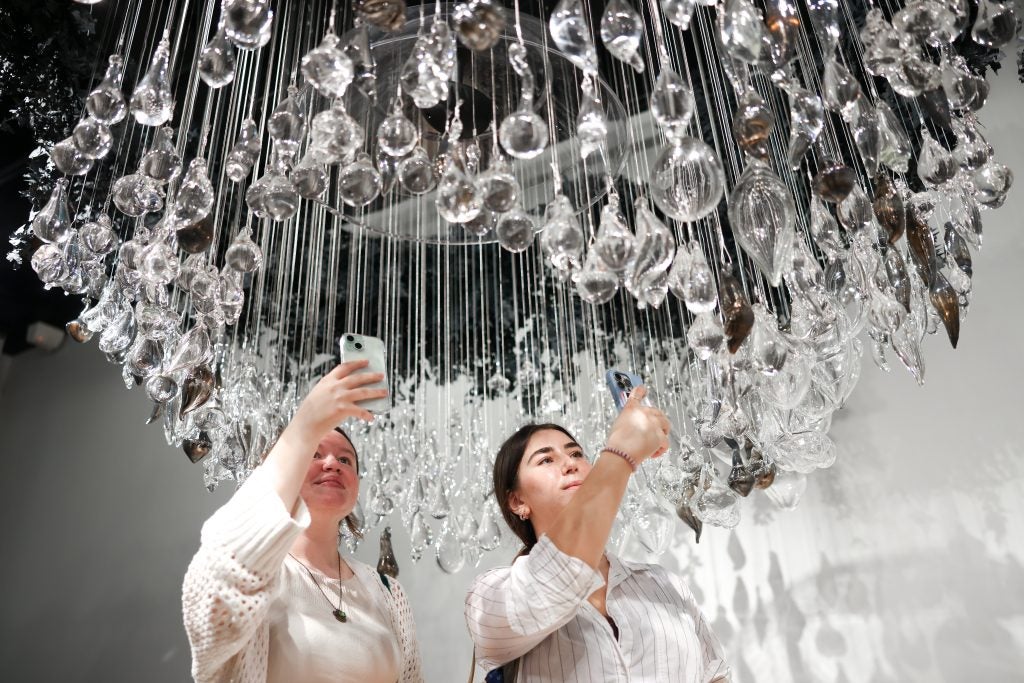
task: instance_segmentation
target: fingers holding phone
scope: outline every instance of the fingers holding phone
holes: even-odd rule
[[[374,414],[386,413],[391,407],[386,376],[385,347],[383,340],[373,337],[346,332],[339,340],[340,353],[342,364],[339,368],[352,368],[346,373],[351,386],[357,386],[367,389],[376,389],[383,390],[384,394],[377,394],[370,398],[361,398],[357,400],[361,407]],[[353,384],[365,378],[369,374],[374,378],[363,383]]]
[[[613,424],[609,437],[610,446],[613,439],[622,441],[632,449],[626,451],[639,459],[658,457],[668,451],[671,425],[666,415],[660,410],[649,403],[647,389],[638,375],[615,369],[611,369],[606,372],[606,381],[616,406],[621,410],[620,416]]]
[[[311,432],[317,439],[350,417],[369,422],[374,419],[374,415],[364,407],[363,401],[387,400],[387,390],[374,385],[384,380],[383,374],[365,372],[369,364],[366,359],[339,365],[317,382],[301,403],[292,422]]]

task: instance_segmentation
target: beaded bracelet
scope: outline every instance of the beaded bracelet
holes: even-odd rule
[[[608,452],[622,457],[629,465],[634,473],[638,470],[638,465],[635,459],[630,455],[624,451],[609,447],[605,447],[601,452]]]

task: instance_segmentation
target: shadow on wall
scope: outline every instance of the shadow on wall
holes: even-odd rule
[[[689,580],[722,642],[735,672],[734,683],[847,681],[878,683],[920,681],[957,683],[1024,681],[1024,649],[1020,646],[1024,614],[1021,593],[1024,582],[1024,566],[1013,554],[996,555],[962,525],[956,524],[948,536],[948,544],[931,551],[918,551],[861,562],[833,563],[823,551],[818,557],[818,570],[795,580],[786,580],[777,551],[767,551],[767,570],[752,580],[740,536],[734,533],[727,544],[733,572],[715,572],[719,585],[710,586],[720,597],[729,592],[731,597],[714,608],[692,575]],[[695,576],[707,574],[696,561],[690,565]]]

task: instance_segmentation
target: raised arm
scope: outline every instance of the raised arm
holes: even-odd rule
[[[604,553],[616,514],[625,492],[633,468],[626,459],[612,453],[604,453],[599,459],[575,495],[550,528],[544,531],[557,548],[568,555],[581,559],[591,567],[597,569]],[[630,455],[637,464],[652,457],[656,457],[667,451],[670,424],[666,416],[658,409],[642,405],[641,401],[646,395],[646,388],[640,387],[633,391],[622,411],[613,424],[606,443],[607,447]]]
[[[340,364],[321,379],[308,394],[272,449],[262,466],[268,470],[275,489],[287,509],[294,513],[299,497],[299,492],[310,461],[321,439],[346,418],[356,418],[370,422],[374,416],[356,402],[386,397],[387,393],[385,389],[367,389],[365,385],[381,381],[384,375],[378,373],[360,373],[356,372],[368,365],[367,359]]]
[[[183,585],[183,617],[193,657],[192,672],[197,682],[220,680],[232,665],[232,659],[255,638],[266,638],[265,619],[285,557],[300,532],[309,525],[308,512],[298,496],[305,473],[322,437],[347,417],[371,420],[372,416],[355,402],[384,396],[387,391],[360,388],[381,379],[381,375],[355,372],[367,365],[365,360],[339,365],[311,390],[265,461],[232,497],[203,525],[200,547],[187,570]]]

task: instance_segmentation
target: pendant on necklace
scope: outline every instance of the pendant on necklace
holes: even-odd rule
[[[347,614],[339,608],[334,610],[333,610],[332,614],[339,622],[343,623],[347,622]]]

